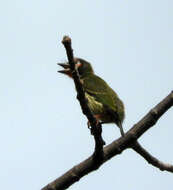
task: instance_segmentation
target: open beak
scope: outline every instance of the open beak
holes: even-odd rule
[[[70,69],[70,65],[67,63],[69,62],[65,63],[57,63],[57,64],[65,69],[62,70],[60,70],[57,72],[67,75],[72,78],[72,74]],[[82,65],[79,61],[78,63],[76,59],[75,62],[76,62],[75,65],[76,69],[77,69]]]
[[[60,70],[57,72],[68,75],[70,78],[72,76],[70,68],[70,65],[68,64],[63,63],[59,63],[57,64],[64,68],[63,70]]]

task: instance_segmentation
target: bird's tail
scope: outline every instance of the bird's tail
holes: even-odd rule
[[[121,136],[124,137],[125,135],[122,125],[122,124],[123,123],[119,122],[118,126],[120,130]]]

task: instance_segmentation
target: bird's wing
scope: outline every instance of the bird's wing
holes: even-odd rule
[[[117,95],[108,85],[104,80],[99,77],[95,75],[89,75],[83,79],[83,85],[84,91],[93,96],[96,100],[97,101],[101,103],[109,109],[113,110],[111,111],[116,111],[116,103]]]

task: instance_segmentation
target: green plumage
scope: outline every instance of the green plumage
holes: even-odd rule
[[[111,123],[116,122],[117,125],[124,120],[124,107],[122,102],[119,98],[117,94],[113,91],[113,89],[108,86],[108,85],[104,80],[92,73],[88,73],[83,77],[81,77],[83,84],[84,91],[86,92],[86,98],[87,96],[89,106],[91,110],[94,114],[101,114],[102,116],[101,118],[102,122],[107,123]]]
[[[76,64],[76,68],[78,71],[81,82],[83,86],[86,98],[88,102],[88,105],[92,112],[95,116],[97,120],[101,121],[103,123],[115,123],[120,129],[121,135],[124,136],[124,132],[122,127],[122,123],[124,119],[125,115],[124,111],[124,107],[123,103],[115,92],[105,81],[95,74],[92,67],[90,63],[82,59],[78,58],[75,59]],[[61,66],[65,68],[65,70],[59,71],[59,72],[67,75],[71,77],[70,69],[68,67],[70,66],[63,64],[58,64]]]

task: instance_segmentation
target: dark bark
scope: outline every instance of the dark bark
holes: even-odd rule
[[[63,44],[66,50],[67,55],[69,64],[70,64],[70,68],[72,73],[72,77],[74,81],[77,92],[77,99],[79,100],[84,116],[85,114],[91,126],[91,130],[95,140],[95,150],[93,156],[93,158],[99,165],[98,161],[100,161],[101,162],[103,158],[103,146],[105,143],[101,136],[102,132],[102,127],[100,123],[97,123],[97,121],[95,117],[93,115],[91,111],[88,106],[87,101],[85,97],[85,95],[82,84],[81,84],[79,76],[77,71],[75,68],[75,62],[71,45],[71,39],[67,36],[65,36],[62,41]]]

